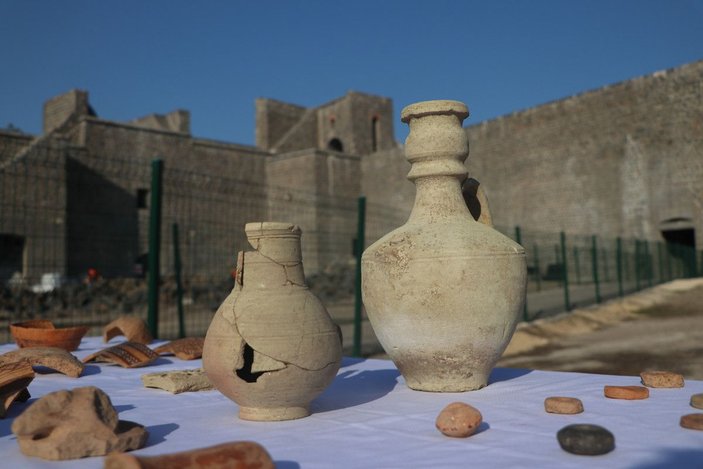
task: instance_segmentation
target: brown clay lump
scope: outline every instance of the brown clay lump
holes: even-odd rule
[[[482,422],[482,416],[479,410],[468,404],[461,402],[455,402],[446,406],[439,414],[436,420],[436,426],[439,431],[447,436],[465,438],[475,433]]]

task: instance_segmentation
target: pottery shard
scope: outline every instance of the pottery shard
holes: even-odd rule
[[[700,394],[695,394],[691,396],[690,403],[691,406],[699,409],[703,409],[703,393],[698,393]]]
[[[68,376],[76,378],[80,376],[84,368],[84,364],[69,352],[63,349],[54,347],[33,347],[15,350],[4,354],[0,356],[0,364],[10,362],[24,361],[32,366],[39,366],[49,368]]]
[[[606,429],[598,425],[582,424],[573,424],[562,428],[557,434],[557,439],[562,449],[570,453],[580,455],[600,455],[605,454],[611,451],[615,448],[615,442],[614,435]]]
[[[95,387],[83,387],[70,390],[63,390],[47,394],[26,409],[12,424],[12,432],[16,435],[21,451],[26,455],[52,460],[63,460],[105,455],[111,452],[121,452],[141,448],[147,440],[148,434],[144,427],[136,423],[118,420],[117,414],[107,394]]]
[[[645,371],[640,374],[642,384],[648,387],[657,388],[677,388],[684,387],[684,378],[681,374],[665,371]]]
[[[14,401],[18,401],[23,402],[29,399],[30,395],[26,389],[29,384],[33,379],[35,375],[31,365],[23,361],[14,362],[0,363],[0,418],[4,418],[7,411]]]
[[[557,397],[555,396],[546,398],[544,402],[545,411],[549,413],[564,414],[577,414],[584,411],[583,405],[580,399],[569,397]]]
[[[181,359],[186,360],[192,360],[200,358],[202,355],[204,341],[204,337],[189,337],[175,340],[155,348],[154,351],[158,354],[172,354]]]
[[[83,363],[87,363],[93,361],[114,363],[126,368],[133,368],[145,366],[151,363],[157,359],[159,355],[142,343],[125,342],[124,343],[101,350],[88,356],[83,359]]]
[[[124,335],[129,342],[135,342],[147,345],[151,343],[153,339],[144,320],[138,317],[132,316],[123,316],[106,325],[103,330],[104,343],[119,335]]]
[[[703,413],[696,413],[694,414],[688,414],[681,417],[680,422],[680,426],[685,428],[697,430],[703,430]]]
[[[213,389],[213,386],[205,374],[203,368],[197,369],[145,374],[141,376],[142,381],[145,387],[156,388],[162,389],[175,394],[185,392],[203,391]]]
[[[160,469],[164,468],[179,469],[225,469],[229,468],[244,469],[274,469],[275,465],[267,451],[260,444],[253,442],[231,442],[210,447],[159,456],[140,456],[116,453],[109,455],[105,460],[104,469]]]
[[[445,435],[453,437],[468,437],[476,432],[482,421],[482,416],[479,410],[468,404],[461,402],[455,402],[448,405],[441,411],[436,420],[436,426],[439,431]]]
[[[649,396],[649,392],[648,388],[641,386],[604,386],[604,393],[605,397],[613,399],[636,400],[647,399]]]

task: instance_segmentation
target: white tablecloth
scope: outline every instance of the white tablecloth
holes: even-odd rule
[[[145,388],[140,381],[141,373],[201,367],[201,361],[183,361],[173,357],[164,357],[150,367],[125,369],[109,364],[88,364],[81,378],[75,379],[58,374],[38,374],[28,388],[33,397],[28,403],[14,403],[6,419],[0,420],[0,468],[45,467],[102,467],[103,458],[98,457],[72,461],[54,462],[22,456],[10,428],[12,420],[34,401],[49,392],[91,385],[99,387],[108,393],[121,419],[134,421],[146,426],[150,434],[146,445],[138,454],[162,454],[238,440],[256,440],[267,449],[280,469],[348,467],[353,468],[405,468],[508,467],[547,468],[595,467],[602,468],[703,468],[703,432],[681,428],[679,422],[680,415],[701,411],[689,406],[690,395],[703,392],[703,381],[688,381],[682,389],[650,389],[650,399],[638,401],[611,400],[603,397],[603,385],[639,385],[639,377],[505,369],[495,369],[488,386],[482,390],[464,393],[428,393],[409,390],[391,361],[345,358],[335,381],[312,405],[312,416],[303,419],[281,422],[250,422],[237,419],[237,405],[215,391],[173,395],[165,391]],[[556,441],[556,431],[571,423],[593,423],[607,427],[615,436],[617,449],[606,455],[593,457],[572,455],[563,451]],[[444,406],[453,401],[467,402],[481,410],[484,420],[480,432],[466,439],[449,438],[439,433],[434,426],[436,416]],[[578,415],[558,415],[544,413],[543,398],[554,395],[579,397],[583,402],[586,412]],[[98,338],[86,338],[74,354],[80,358],[104,346]],[[15,345],[2,345],[0,353],[15,349]],[[119,344],[119,337],[109,343]]]

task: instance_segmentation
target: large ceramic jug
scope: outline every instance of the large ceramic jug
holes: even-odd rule
[[[218,309],[207,332],[203,352],[203,365],[208,378],[218,390],[238,404],[240,418],[248,420],[286,420],[309,416],[309,405],[333,380],[340,366],[342,351],[342,345],[338,327],[333,323],[325,308],[306,286],[301,258],[300,229],[288,223],[261,222],[246,224],[245,231],[249,242],[256,250],[239,253],[235,286],[231,294]]]
[[[462,196],[461,185],[468,175],[463,163],[468,155],[468,139],[460,124],[468,115],[468,109],[463,103],[455,101],[428,101],[411,105],[402,110],[402,121],[409,124],[410,132],[405,145],[406,156],[412,166],[407,178],[416,184],[415,204],[407,223],[384,236],[365,251],[362,258],[362,290],[364,304],[372,326],[382,346],[395,363],[410,388],[427,391],[454,392],[478,389],[486,385],[489,374],[509,342],[524,304],[526,287],[526,265],[524,248],[492,228],[473,219]]]

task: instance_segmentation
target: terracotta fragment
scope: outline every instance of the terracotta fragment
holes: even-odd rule
[[[123,316],[106,325],[103,330],[103,338],[105,343],[114,337],[120,335],[124,335],[128,342],[135,342],[147,345],[151,343],[153,339],[146,323],[143,319],[133,316]]]
[[[175,340],[155,348],[154,351],[158,354],[162,355],[167,354],[172,354],[183,360],[192,360],[200,358],[202,355],[204,341],[204,337],[189,337]]]
[[[77,349],[83,336],[87,333],[88,328],[83,326],[62,328],[56,328],[52,322],[48,320],[31,320],[23,322],[12,324],[10,328],[11,333],[18,347],[54,347],[61,348],[69,352]]]
[[[690,403],[691,406],[699,409],[703,409],[703,393],[698,393],[700,394],[695,394],[691,396]]]
[[[12,362],[0,363],[0,418],[4,418],[7,411],[13,402],[17,401],[24,402],[30,398],[29,392],[25,389],[34,378],[35,374],[31,366],[27,363],[23,361]]]
[[[445,435],[452,437],[458,437],[465,438],[475,433],[482,422],[482,416],[479,410],[468,404],[461,402],[455,402],[446,406],[439,414],[435,423],[438,430]]]
[[[260,444],[253,442],[231,442],[205,448],[158,456],[140,456],[122,453],[115,453],[108,456],[105,460],[104,469],[160,469],[164,468],[177,469],[274,469],[275,465],[269,454]]]
[[[575,414],[582,413],[584,410],[582,402],[580,399],[569,397],[557,397],[555,396],[546,398],[544,402],[545,411],[549,413],[564,414]]]
[[[0,364],[9,362],[24,361],[28,363],[32,366],[39,366],[49,368],[68,376],[76,378],[80,376],[84,368],[84,364],[77,359],[74,355],[63,349],[55,347],[30,347],[8,352],[0,356]]]
[[[604,393],[605,397],[613,399],[638,400],[649,398],[649,392],[648,388],[641,386],[604,386]]]
[[[703,413],[697,413],[693,414],[688,414],[681,417],[680,422],[680,426],[684,428],[692,429],[697,430],[703,430]]]
[[[101,350],[88,356],[83,359],[83,363],[87,363],[93,361],[114,363],[126,368],[133,368],[146,366],[156,360],[160,356],[147,346],[140,343],[128,342],[127,342]]]
[[[562,428],[557,434],[557,439],[562,449],[570,453],[580,455],[600,455],[605,454],[611,451],[615,448],[615,442],[614,435],[609,431],[601,426],[588,424],[573,424]]]
[[[114,451],[127,451],[141,448],[147,440],[148,432],[141,425],[131,422],[118,420],[118,416],[107,394],[95,387],[84,387],[71,390],[63,390],[47,394],[30,406],[14,420],[11,428],[16,437],[23,454],[51,460],[60,460],[75,459],[90,456],[101,456]]]
[[[647,371],[640,373],[642,384],[648,387],[657,388],[679,388],[684,387],[684,378],[681,374],[665,371]]]
[[[211,382],[209,381],[202,368],[198,369],[173,371],[166,372],[145,374],[141,376],[142,381],[145,387],[162,389],[175,394],[183,392],[189,392],[210,390],[214,388]]]

